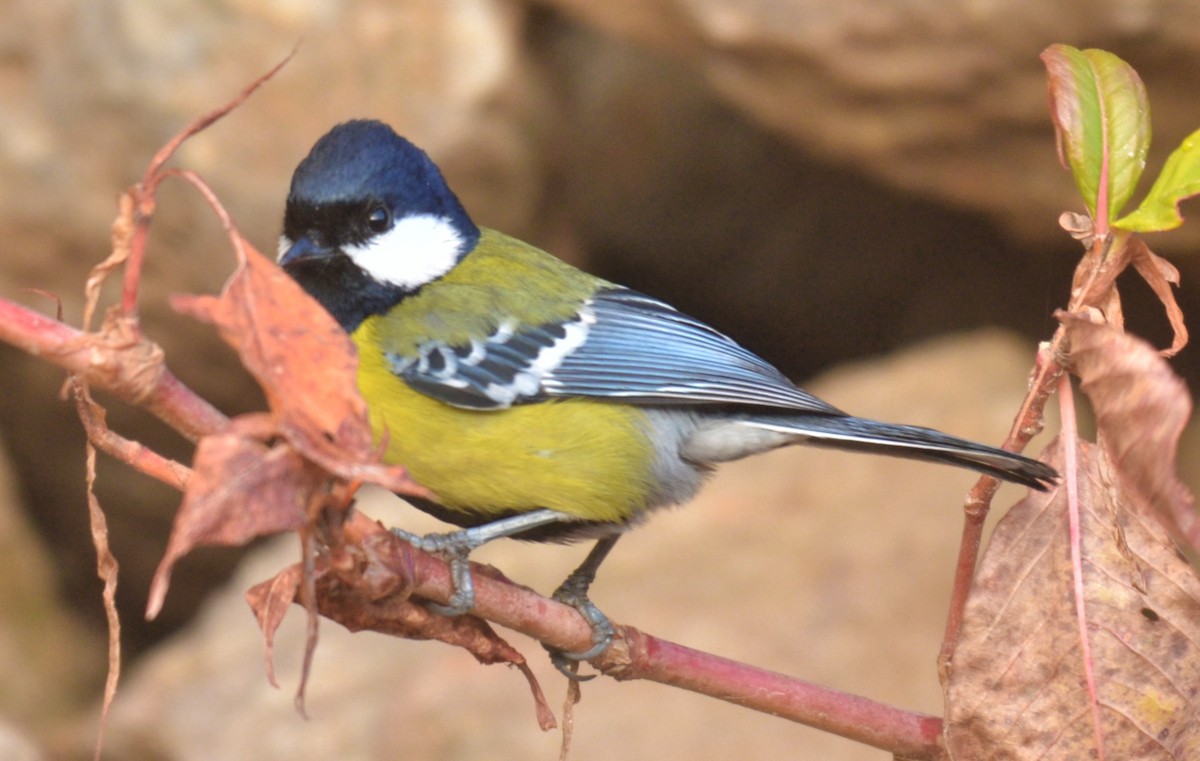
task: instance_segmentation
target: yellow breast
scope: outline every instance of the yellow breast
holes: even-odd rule
[[[653,491],[651,470],[654,456],[645,413],[631,406],[575,399],[520,405],[505,410],[483,411],[452,407],[415,391],[389,370],[375,334],[381,317],[367,319],[352,335],[360,354],[359,387],[367,402],[376,440],[387,435],[386,461],[407,467],[416,480],[436,493],[443,507],[486,516],[503,512],[549,508],[590,520],[619,522],[646,508],[647,495]]]

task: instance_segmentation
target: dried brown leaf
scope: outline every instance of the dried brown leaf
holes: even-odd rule
[[[1098,705],[1089,703],[1075,604],[1066,510],[1067,489],[1029,495],[1001,520],[981,563],[951,671],[948,689],[947,745],[954,759],[1096,759],[1092,715],[1098,713],[1105,745],[1102,757],[1113,759],[1192,759],[1200,756],[1200,583],[1155,517],[1127,495],[1102,449],[1077,441],[1084,618],[1089,639]],[[1062,471],[1062,450],[1056,442],[1047,459]]]
[[[308,458],[336,475],[378,484],[393,491],[429,497],[429,493],[410,480],[402,468],[379,465],[379,450],[374,446],[363,399],[357,390],[357,355],[352,343],[333,318],[281,269],[244,242],[245,259],[219,297],[177,295],[171,302],[179,310],[216,325],[224,339],[237,350],[242,362],[260,384],[275,415],[279,433]]]
[[[257,620],[264,637],[264,648],[265,666],[269,681],[275,687],[279,687],[273,664],[273,651],[275,635],[288,610],[297,597],[303,575],[303,565],[297,564],[285,569],[272,578],[253,586],[244,595]]]
[[[1087,250],[1075,271],[1072,286],[1071,310],[1080,310],[1090,307],[1100,308],[1110,323],[1119,328],[1124,326],[1120,295],[1116,286],[1117,277],[1131,264],[1153,291],[1162,303],[1173,332],[1172,345],[1160,353],[1167,357],[1175,355],[1186,346],[1189,338],[1182,311],[1175,298],[1173,287],[1180,284],[1180,273],[1169,261],[1153,253],[1138,235],[1130,235],[1115,239],[1110,237],[1102,241],[1089,240]],[[1089,231],[1087,218],[1065,213],[1059,223],[1076,237],[1085,236]]]
[[[504,663],[517,667],[526,678],[535,702],[535,712],[540,727],[547,731],[555,726],[553,711],[523,655],[498,635],[486,621],[471,615],[448,617],[436,614],[409,598],[413,585],[411,547],[376,525],[375,530],[357,537],[353,543],[341,544],[319,559],[315,581],[317,608],[320,614],[354,632],[368,630],[409,639],[433,639],[468,650],[482,665]],[[282,593],[274,596],[259,592],[252,603],[261,621],[273,621],[267,606],[283,599]]]
[[[1129,266],[1131,251],[1126,245],[1114,246],[1111,238],[1098,241],[1093,240],[1074,271],[1071,294],[1071,303],[1074,308],[1098,307],[1107,313],[1115,308],[1119,314],[1120,297],[1116,289],[1117,278]],[[1119,318],[1110,318],[1113,322],[1119,324]]]
[[[434,613],[409,599],[413,584],[410,574],[412,565],[408,558],[412,547],[380,528],[353,544],[346,544],[334,549],[330,564],[337,572],[322,575],[317,584],[317,595],[320,613],[352,631],[370,630],[410,639],[436,639],[461,646],[473,652],[480,661],[486,663],[504,658],[493,654],[499,650],[489,638],[490,629],[484,621],[473,616],[446,617]]]
[[[1173,356],[1185,347],[1189,338],[1183,314],[1175,298],[1173,287],[1180,285],[1180,272],[1169,261],[1153,253],[1138,236],[1131,236],[1128,245],[1130,249],[1131,262],[1162,303],[1173,331],[1172,345],[1160,353],[1167,358]]]
[[[1088,214],[1066,211],[1061,213],[1058,219],[1059,226],[1073,238],[1081,243],[1086,249],[1090,249],[1095,238],[1094,227],[1094,222]]]
[[[1071,363],[1096,413],[1102,443],[1109,452],[1125,489],[1152,507],[1173,533],[1200,550],[1200,521],[1193,496],[1176,476],[1176,463],[1179,440],[1191,414],[1192,404],[1185,384],[1170,368],[1154,348],[1142,340],[1080,316],[1060,313],[1071,347]]]
[[[125,264],[131,254],[135,213],[137,204],[133,191],[126,191],[118,197],[119,211],[113,222],[111,234],[112,248],[110,255],[90,271],[85,286],[85,303],[82,328],[85,332],[90,330],[92,320],[98,306],[102,287],[114,270]]]
[[[465,649],[483,665],[504,664],[515,666],[525,676],[534,700],[535,716],[541,729],[548,730],[556,726],[553,712],[536,678],[523,655],[497,634],[485,620],[469,615],[447,617],[433,613],[421,604],[408,599],[393,597],[371,600],[352,587],[345,587],[325,576],[318,580],[318,607],[321,615],[339,623],[352,632],[370,630],[408,639],[432,639]]]
[[[94,756],[97,761],[102,757],[104,730],[109,712],[116,693],[121,671],[120,622],[115,600],[118,579],[119,565],[109,546],[106,517],[94,493],[96,449],[89,443],[86,450],[87,470],[87,494],[90,528],[97,555],[97,572],[104,585],[103,600],[108,626],[108,668]]]
[[[299,528],[305,524],[308,514],[308,501],[328,477],[284,443],[270,446],[240,430],[236,420],[230,431],[203,438],[197,448],[193,472],[175,521],[168,544],[152,582],[147,617],[154,617],[160,609],[169,585],[171,571],[176,561],[198,546],[209,545],[238,546],[259,537]]]
[[[559,761],[567,761],[573,743],[575,723],[574,707],[582,700],[581,680],[571,678],[568,682],[567,690],[562,707],[563,727],[559,755]],[[578,662],[572,662],[571,667],[572,673],[578,673]]]

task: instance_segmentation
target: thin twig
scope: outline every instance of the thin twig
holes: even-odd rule
[[[1091,650],[1091,642],[1088,629],[1086,607],[1080,508],[1078,489],[1079,479],[1076,445],[1078,435],[1073,394],[1069,377],[1061,375],[1059,383],[1059,395],[1063,434],[1064,487],[1067,497],[1070,554],[1072,573],[1072,587],[1079,638],[1079,653],[1085,678],[1090,715],[1096,747],[1096,760],[1105,761],[1105,744]]]
[[[89,443],[86,448],[86,473],[88,509],[90,529],[97,555],[97,574],[104,584],[102,596],[108,624],[108,669],[94,753],[94,761],[100,761],[103,750],[104,729],[107,723],[107,717],[115,697],[121,674],[121,630],[116,601],[119,565],[109,546],[107,519],[94,492],[96,449]]]
[[[947,683],[982,545],[983,530],[992,502],[1000,483],[992,476],[982,476],[969,492],[964,504],[964,522],[944,636],[938,658],[938,669],[942,684]],[[1065,330],[1060,324],[1048,345],[1039,351],[1027,393],[1002,448],[1020,453],[1043,428],[1045,407],[1063,372],[1062,359],[1067,350]],[[1128,262],[1124,238],[1090,236],[1091,244],[1076,269],[1068,311],[1077,311],[1106,299],[1118,276]]]
[[[641,678],[685,689],[813,727],[884,750],[904,759],[935,761],[946,758],[941,742],[943,723],[941,718],[901,709],[871,700],[701,652],[622,627],[622,634],[633,658],[632,665],[613,675],[620,679]]]
[[[76,410],[84,426],[89,442],[95,447],[145,474],[181,491],[185,489],[192,472],[187,466],[165,457],[138,442],[124,438],[107,427],[105,420],[105,410],[92,399],[88,387],[74,375],[71,380],[72,392],[76,400]]]
[[[33,356],[43,359],[85,379],[89,384],[115,395],[130,404],[143,407],[190,440],[222,430],[230,420],[206,400],[195,393],[163,366],[149,385],[139,385],[135,377],[142,372],[140,361],[150,343],[109,343],[9,300],[0,298],[0,342],[7,343]]]
[[[249,84],[232,100],[194,121],[168,141],[152,158],[141,181],[133,191],[137,199],[131,250],[126,262],[121,301],[122,312],[128,316],[136,315],[140,279],[145,253],[145,241],[148,234],[150,220],[155,211],[157,185],[171,173],[163,171],[163,167],[186,140],[203,130],[242,104],[260,87],[276,75],[295,55],[298,46],[270,70]]]

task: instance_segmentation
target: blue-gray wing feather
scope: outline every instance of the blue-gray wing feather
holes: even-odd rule
[[[464,347],[434,342],[420,346],[418,357],[388,356],[392,369],[415,389],[453,405],[478,409],[494,409],[551,398],[597,398],[642,405],[750,405],[840,415],[838,410],[795,386],[773,366],[712,328],[658,300],[626,289],[614,288],[599,291],[581,311],[576,321],[521,329],[501,329]]]

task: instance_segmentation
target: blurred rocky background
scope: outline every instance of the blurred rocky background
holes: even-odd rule
[[[1148,84],[1155,135],[1150,172],[1200,121],[1194,86],[1200,71],[1200,12],[1187,0],[948,2],[905,0],[169,0],[0,0],[0,295],[54,313],[54,302],[24,289],[52,290],[77,323],[84,275],[106,252],[116,193],[139,177],[151,154],[184,124],[222,102],[301,43],[294,61],[240,110],[189,143],[178,160],[210,181],[250,240],[273,251],[291,168],[333,123],[356,116],[383,118],[430,152],[480,223],[499,228],[712,321],[801,381],[833,366],[922,344],[902,355],[822,376],[812,387],[835,404],[865,414],[928,424],[996,442],[1004,436],[1037,340],[1049,336],[1079,250],[1055,225],[1059,211],[1082,207],[1055,156],[1039,52],[1053,42],[1108,48],[1133,64]],[[728,467],[696,507],[661,516],[624,542],[601,579],[596,598],[613,616],[659,635],[931,713],[941,711],[934,669],[966,475],[906,464],[795,450]],[[239,552],[201,552],[181,564],[161,620],[147,625],[139,613],[179,497],[167,489],[102,460],[99,486],[120,568],[128,673],[109,734],[112,758],[553,758],[558,738],[537,733],[520,677],[429,644],[398,642],[324,629],[307,724],[262,677],[257,635],[240,591],[293,557],[291,543],[238,567]],[[88,758],[104,661],[103,620],[83,497],[83,439],[71,408],[57,399],[62,374],[0,346],[0,436],[11,467],[0,469],[0,563],[0,758]],[[886,757],[881,753],[662,687],[598,681],[584,690],[573,758]],[[163,190],[141,303],[145,326],[184,380],[231,414],[258,407],[257,394],[210,331],[170,312],[167,293],[217,291],[233,266],[218,225],[195,194],[177,183]],[[550,590],[582,551],[509,545],[486,556],[515,578]],[[1150,242],[1182,268],[1184,312],[1196,311],[1198,224]],[[186,461],[190,447],[147,417],[115,404],[108,420],[117,429]],[[1144,289],[1128,284],[1131,328],[1163,344],[1167,329]],[[295,677],[296,639],[280,643],[281,674]],[[1192,383],[1200,370],[1191,348],[1175,364]],[[559,695],[561,682],[542,668],[548,692]]]

